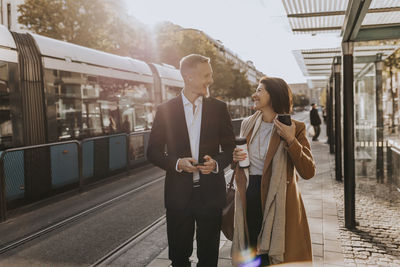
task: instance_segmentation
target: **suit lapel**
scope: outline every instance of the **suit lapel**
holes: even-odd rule
[[[177,126],[176,124],[177,128],[176,130],[178,131],[179,135],[182,139],[178,138],[177,142],[182,144],[183,145],[185,154],[189,157],[191,157],[190,141],[188,131],[187,124],[185,116],[185,112],[184,110],[182,97],[180,94],[179,96],[175,98],[174,108],[175,108],[174,116],[176,116]]]
[[[204,97],[203,96],[202,109],[201,127],[200,134],[199,149],[199,153],[198,157],[200,161],[200,155],[202,155],[202,150],[203,144],[206,140],[205,139],[205,133],[207,129],[209,119],[209,114],[210,110],[208,98]]]

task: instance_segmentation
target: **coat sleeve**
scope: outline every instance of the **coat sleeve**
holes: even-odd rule
[[[306,179],[311,179],[315,174],[316,169],[309,143],[306,136],[306,129],[304,123],[296,123],[296,135],[295,139],[290,146],[287,147],[288,154],[290,157],[296,169],[302,178]]]
[[[218,164],[219,172],[223,172],[226,167],[232,162],[232,155],[235,145],[235,140],[232,123],[227,107],[225,103],[222,103],[220,110],[221,118],[221,122],[219,126],[219,143],[221,147],[222,152],[218,153],[218,155],[214,158]]]
[[[147,151],[147,158],[150,162],[159,167],[167,171],[176,171],[175,169],[178,158],[167,154],[165,147],[167,143],[166,140],[167,140],[166,135],[167,131],[166,126],[166,121],[164,118],[165,112],[161,105],[157,111],[155,117],[150,135]]]

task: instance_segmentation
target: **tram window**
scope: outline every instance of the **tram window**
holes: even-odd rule
[[[85,135],[92,136],[94,136],[99,135],[103,133],[102,127],[101,116],[101,111],[99,103],[98,103],[94,101],[90,101],[92,102],[87,102],[83,103],[82,110],[82,114],[83,120],[82,125],[82,129],[85,133]]]
[[[135,124],[134,128],[136,132],[137,131],[148,129],[149,127],[147,124],[147,119],[145,107],[144,105],[135,105],[134,111],[135,115]]]
[[[0,80],[3,81],[7,81],[8,73],[7,63],[0,61]]]
[[[119,132],[119,112],[117,104],[113,102],[105,101],[100,101],[101,107],[101,113],[103,129],[103,133],[109,134],[113,134]]]
[[[8,70],[7,63],[3,62],[0,62],[0,149],[4,149],[8,147],[12,146],[13,137],[13,132],[11,118],[10,113],[11,115],[10,108],[10,90],[7,81],[8,74]]]
[[[99,77],[99,83],[101,88],[100,97],[104,103],[108,103],[107,106],[113,104],[117,107],[103,107],[102,103],[102,112],[103,122],[105,126],[109,125],[113,125],[114,122],[110,121],[110,118],[115,121],[116,128],[116,132],[140,131],[141,130],[148,129],[152,123],[147,113],[147,105],[150,105],[151,99],[151,85],[137,82]],[[112,132],[112,127],[109,126],[105,128]]]
[[[131,114],[131,118],[133,125],[133,131],[141,131],[150,128],[152,121],[148,121],[146,106],[150,101],[149,87],[144,84],[136,84],[130,83],[126,89],[125,97],[121,99],[120,104],[120,108],[123,115],[127,113]]]
[[[51,140],[55,138],[59,140],[78,138],[82,138],[85,134],[82,123],[82,101],[81,84],[84,84],[82,74],[78,73],[53,70],[45,70],[46,97],[47,103],[47,111],[49,135]]]

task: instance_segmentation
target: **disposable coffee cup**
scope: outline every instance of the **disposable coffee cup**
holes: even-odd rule
[[[250,163],[249,158],[247,144],[247,139],[243,137],[236,137],[235,140],[236,148],[242,149],[242,152],[246,153],[247,155],[246,159],[241,161],[239,161],[239,167],[242,168],[248,168],[250,167]]]

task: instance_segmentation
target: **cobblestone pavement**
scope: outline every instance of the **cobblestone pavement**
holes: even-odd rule
[[[334,181],[334,192],[337,204],[340,234],[345,261],[345,266],[400,266],[400,194],[394,187],[387,184],[376,183],[376,178],[361,177],[357,177],[356,182],[356,219],[357,225],[356,230],[352,231],[347,230],[344,226],[344,204],[343,206],[344,194],[343,183]]]

